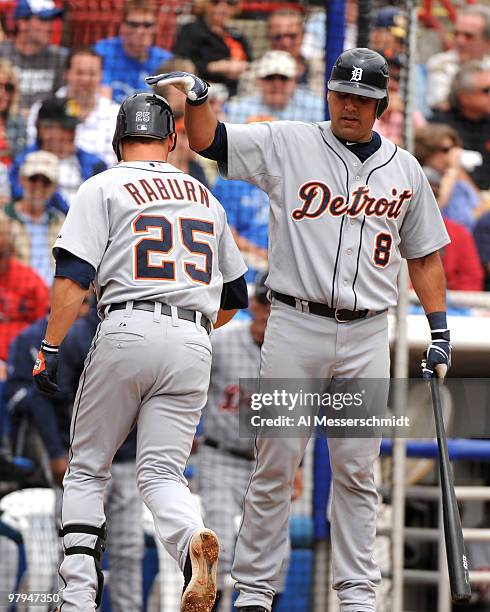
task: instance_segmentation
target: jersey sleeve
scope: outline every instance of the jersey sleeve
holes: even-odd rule
[[[245,274],[247,267],[237,246],[231,231],[227,223],[225,223],[224,229],[221,235],[219,243],[219,255],[218,253],[219,268],[223,277],[223,283],[228,283],[236,279]]]
[[[227,164],[219,164],[220,173],[226,178],[245,180],[267,191],[271,185],[280,180],[280,164],[279,160],[280,154],[279,147],[274,137],[278,124],[263,122],[244,125],[226,123],[228,146],[228,159]]]
[[[97,270],[108,243],[109,235],[109,217],[107,203],[103,196],[102,187],[95,179],[90,179],[82,184],[78,191],[74,201],[69,210],[67,216],[53,247],[53,253],[56,258],[58,249],[63,249],[90,264]]]
[[[430,185],[419,164],[412,158],[415,174],[414,183],[414,192],[401,226],[400,233],[401,240],[400,245],[400,254],[407,259],[413,259],[423,257],[441,249],[450,242],[440,211]]]

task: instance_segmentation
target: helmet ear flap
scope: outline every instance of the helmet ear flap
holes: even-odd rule
[[[389,103],[389,99],[388,92],[386,96],[386,97],[379,100],[378,100],[376,108],[376,118],[379,119],[383,113],[387,108]]]

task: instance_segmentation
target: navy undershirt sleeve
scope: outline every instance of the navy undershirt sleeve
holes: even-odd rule
[[[211,159],[224,164],[227,164],[228,154],[227,132],[224,124],[218,121],[213,141],[207,149],[197,152],[202,156],[206,158]]]
[[[83,288],[88,290],[92,281],[94,280],[96,271],[92,265],[86,261],[67,251],[65,249],[59,248],[56,255],[56,262],[55,277],[69,278],[78,284]]]
[[[243,309],[248,307],[248,292],[244,274],[242,276],[228,283],[224,283],[222,290],[220,304],[220,308],[224,310]]]

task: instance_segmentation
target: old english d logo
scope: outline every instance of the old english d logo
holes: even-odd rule
[[[362,79],[363,70],[364,69],[353,66],[352,75],[350,80],[353,81],[361,81]]]

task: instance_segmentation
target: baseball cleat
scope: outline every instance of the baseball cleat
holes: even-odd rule
[[[195,532],[190,541],[188,553],[184,570],[184,586],[181,604],[181,612],[211,612],[216,598],[217,584],[217,566],[219,551],[219,543],[216,535],[211,529],[203,529]]]

